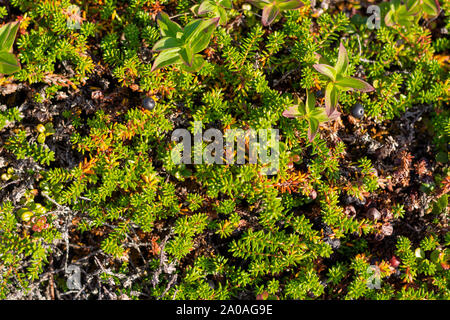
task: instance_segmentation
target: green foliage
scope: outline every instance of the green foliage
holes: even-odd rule
[[[219,25],[226,25],[227,21],[227,13],[226,9],[232,9],[232,1],[228,0],[220,0],[216,1],[212,0],[205,0],[199,5],[194,5],[191,9],[194,13],[200,16],[210,14],[214,17],[219,18]]]
[[[396,24],[407,28],[411,27],[413,23],[417,23],[424,14],[425,14],[431,18],[436,17],[440,12],[439,2],[434,0],[409,0],[403,5],[400,0],[391,0],[390,5],[390,9],[385,17],[385,22],[387,26],[392,26]]]
[[[20,70],[20,66],[15,56],[11,53],[18,29],[19,29],[19,22],[13,23],[8,23],[4,25],[0,28],[0,74],[11,74],[16,72]]]
[[[158,17],[158,22],[163,38],[154,45],[153,50],[161,52],[156,59],[152,67],[152,71],[170,65],[183,63],[182,67],[187,71],[198,71],[204,63],[204,59],[198,53],[202,51],[207,47],[211,37],[219,18],[215,18],[208,20],[195,20],[186,25],[183,30],[177,23],[170,20],[168,16],[163,13]]]
[[[319,107],[315,108],[316,102],[315,96],[311,92],[307,91],[306,103],[299,102],[297,97],[296,104],[283,112],[283,116],[290,118],[301,117],[307,120],[309,125],[308,134],[309,141],[312,142],[319,129],[320,123],[335,119],[335,118],[339,117],[339,112],[335,111],[331,114],[327,116],[325,109]]]
[[[429,1],[407,1],[406,13],[394,5],[391,20],[408,28],[384,26],[374,31],[335,9],[320,13],[296,1],[257,1],[263,12],[262,24],[250,10],[234,10],[230,1],[179,1],[83,1],[80,29],[68,27],[70,1],[43,1],[11,0],[11,7],[23,14],[17,43],[22,69],[1,80],[2,86],[23,82],[23,89],[36,100],[25,104],[8,93],[0,114],[2,195],[10,198],[0,203],[0,299],[20,290],[36,290],[39,277],[51,269],[50,258],[62,265],[76,259],[89,261],[92,278],[116,293],[142,298],[179,299],[227,299],[263,297],[269,299],[449,299],[449,235],[444,232],[448,214],[448,164],[436,160],[437,153],[446,156],[450,134],[448,65],[445,61],[448,41],[420,18],[434,16]],[[175,129],[186,128],[194,134],[194,121],[202,121],[204,129],[279,129],[279,171],[273,176],[261,175],[264,164],[211,165],[207,164],[174,164],[170,153],[176,146],[170,135]],[[419,159],[396,161],[404,149],[415,155],[423,145],[427,150],[416,154],[430,161],[421,174],[417,168]],[[364,105],[368,123],[354,122],[345,115],[356,102]],[[144,94],[158,102],[151,111],[140,108]],[[413,129],[419,142],[397,146],[399,140],[409,136]],[[376,206],[382,213],[379,220],[365,217],[367,209]],[[406,234],[419,219],[421,233]],[[409,176],[408,187],[395,180],[404,174]],[[64,274],[55,286],[67,292]],[[394,229],[388,236],[382,232],[387,225]],[[43,109],[48,120],[37,120]],[[368,285],[374,280],[380,280],[379,288]],[[302,103],[297,94],[307,91]],[[416,185],[429,185],[426,193]],[[15,198],[16,189],[26,195]],[[412,18],[407,15],[421,7]]]
[[[8,109],[4,111],[0,111],[0,130],[1,130],[7,125],[10,123],[19,122],[22,118],[23,117],[20,112],[18,108],[14,108]]]
[[[340,91],[357,90],[364,92],[369,92],[375,90],[371,85],[364,81],[347,75],[349,64],[349,60],[347,52],[341,41],[339,49],[339,53],[337,61],[334,67],[330,66],[320,54],[318,60],[319,64],[314,64],[313,67],[319,72],[329,78],[330,81],[327,83],[325,93],[325,100],[326,112],[329,117],[334,116],[339,97]]]
[[[49,165],[51,161],[54,161],[54,152],[50,150],[44,143],[44,145],[33,143],[28,142],[26,138],[28,134],[23,130],[19,130],[16,135],[8,140],[5,145],[6,149],[10,151],[15,154],[18,159],[33,158],[37,162],[43,164]]]
[[[264,26],[267,26],[273,23],[281,11],[289,10],[298,9],[304,6],[303,1],[299,0],[281,0],[283,1],[276,0],[272,1],[268,0],[253,0],[252,2],[259,8],[263,10],[262,15],[261,21]]]

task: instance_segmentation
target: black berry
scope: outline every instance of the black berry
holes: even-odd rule
[[[447,145],[447,151],[450,152],[450,142],[448,142]]]
[[[320,98],[324,97],[324,94],[322,90],[318,90],[317,92],[316,90],[315,96],[316,94],[316,98],[320,99]]]
[[[146,97],[143,101],[143,105],[142,103],[143,108],[147,109],[148,110],[152,110],[155,106],[155,102],[152,98]]]
[[[352,112],[352,116],[358,119],[361,119],[364,115],[364,107],[360,104],[358,103],[354,105],[351,112]]]

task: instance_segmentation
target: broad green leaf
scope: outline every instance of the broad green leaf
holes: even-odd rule
[[[302,115],[299,110],[298,105],[295,105],[291,106],[282,113],[283,116],[289,118],[293,118],[298,117]]]
[[[405,9],[409,14],[413,14],[414,15],[420,12],[420,1],[415,0],[413,1],[407,1]]]
[[[151,70],[152,71],[172,64],[183,63],[179,54],[180,48],[175,48],[177,49],[172,49],[166,50],[161,52],[155,60]]]
[[[0,28],[0,51],[8,52],[12,52],[12,49],[14,42],[19,26],[19,22],[12,22],[6,24]]]
[[[227,21],[227,15],[226,10],[222,7],[217,7],[217,11],[219,18],[220,16],[219,24],[222,25],[226,25]]]
[[[267,0],[250,0],[250,2],[258,8],[261,9],[265,9],[263,8],[270,4],[271,3]]]
[[[326,113],[325,109],[321,107],[315,107],[309,114],[309,118],[313,118],[317,120],[319,123],[326,122],[330,120]]]
[[[416,0],[407,0],[406,3],[406,7],[409,9],[418,4],[420,2]]]
[[[402,4],[402,0],[391,0],[390,4],[391,8],[391,10],[397,10]]]
[[[265,26],[267,26],[271,24],[277,16],[278,15],[280,11],[278,7],[272,4],[269,4],[263,8],[262,17],[262,24]]]
[[[191,22],[184,28],[184,32],[182,38],[181,38],[184,43],[189,43],[192,41],[198,41],[197,36],[207,29],[212,25],[216,25],[219,20],[218,16],[217,18],[207,19],[209,20],[199,19],[195,20]],[[192,39],[197,39],[195,40]]]
[[[307,91],[307,95],[306,102],[305,107],[306,105],[306,113],[308,114],[312,112],[315,109],[316,99],[314,94],[308,90]]]
[[[336,77],[336,72],[334,68],[328,65],[324,64],[314,64],[313,66],[317,71],[331,79],[333,81],[335,81]]]
[[[338,92],[336,88],[332,82],[331,82],[327,85],[325,93],[325,99],[326,111],[327,115],[331,115],[333,112],[337,104],[338,98]]]
[[[414,20],[414,17],[410,16],[401,16],[397,18],[397,23],[402,26],[407,27],[411,26]]]
[[[316,64],[321,64],[330,65],[330,63],[326,58],[319,54],[315,52],[314,53],[316,60]]]
[[[330,120],[334,120],[338,118],[340,118],[338,117],[342,114],[336,110],[338,109],[334,109],[331,113],[327,115],[328,119]]]
[[[294,95],[294,106],[295,104],[298,108],[298,112],[299,112],[301,116],[305,116],[307,113],[305,103],[296,95]]]
[[[208,45],[210,41],[212,35],[216,27],[215,22],[217,20],[211,21],[211,24],[205,29],[204,29],[195,36],[191,38],[189,43],[192,47],[193,52],[196,53],[203,51]]]
[[[183,34],[181,39],[185,44],[189,38],[197,33],[201,30],[200,26],[203,24],[201,23],[205,20],[199,19],[197,19],[192,21],[185,26],[183,30]]]
[[[347,71],[349,62],[348,55],[346,50],[342,42],[340,44],[338,58],[335,68],[337,74],[341,75],[345,75]]]
[[[0,74],[11,74],[16,72],[20,70],[20,66],[16,58],[12,53],[8,52],[0,52]]]
[[[434,0],[422,0],[422,5],[423,11],[431,17],[434,17],[438,15],[440,11],[440,8]]]
[[[194,53],[190,45],[185,45],[179,52],[180,55],[183,61],[187,66],[192,67],[193,62],[194,58]]]
[[[220,5],[225,8],[231,9],[232,7],[232,1],[230,0],[222,0],[221,2],[220,0]]]
[[[389,11],[386,15],[384,20],[387,27],[388,26],[393,26],[395,24],[394,17],[394,13],[393,11]]]
[[[201,5],[197,4],[193,6],[189,9],[197,16],[199,15],[198,10],[200,6]]]
[[[302,1],[298,0],[286,0],[288,1],[283,1],[277,2],[277,5],[280,10],[287,10],[298,9],[304,6],[304,4]]]
[[[399,7],[396,11],[396,15],[399,17],[402,16],[408,16],[411,14],[407,11],[409,10],[404,6]]]
[[[308,135],[309,141],[312,142],[318,131],[319,127],[319,122],[317,119],[313,118],[309,118],[308,120],[309,124]]]
[[[364,81],[356,78],[350,77],[343,77],[338,79],[335,83],[340,89],[345,90],[353,89],[358,90],[364,92],[369,92],[375,90],[371,85]]]
[[[175,48],[179,47],[183,44],[177,39],[172,37],[167,37],[163,38],[157,42],[156,43],[153,48],[154,51],[160,51]]]
[[[301,100],[298,104],[298,110],[302,116],[306,116],[307,114],[306,107],[305,102],[304,104]]]
[[[214,11],[217,6],[214,2],[210,1],[205,1],[201,3],[198,9],[198,14],[201,15],[206,14],[206,13]]]
[[[171,37],[176,38],[178,33],[183,31],[180,25],[170,20],[169,16],[165,13],[161,12],[163,13],[160,13],[157,20],[161,33],[164,37]]]
[[[195,55],[193,61],[192,66],[190,67],[185,64],[182,64],[181,67],[184,70],[188,72],[197,72],[202,67],[205,62],[201,55]]]

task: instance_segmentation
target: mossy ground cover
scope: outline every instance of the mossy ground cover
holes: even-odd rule
[[[0,22],[5,26],[19,26],[0,41],[0,158],[0,299],[9,299],[405,299],[450,299],[448,216],[450,119],[449,114],[449,3],[442,1],[246,1],[137,0],[43,1],[15,0],[0,2]],[[278,129],[279,135],[278,171],[265,176],[263,163],[207,164],[174,164],[172,133],[179,128],[193,132],[196,123],[202,122],[202,131],[236,129]],[[247,140],[245,151],[252,149]],[[201,150],[209,148],[205,140]]]

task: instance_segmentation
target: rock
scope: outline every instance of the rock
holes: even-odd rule
[[[366,216],[371,220],[379,220],[381,217],[381,213],[375,208],[371,208],[367,211]]]

